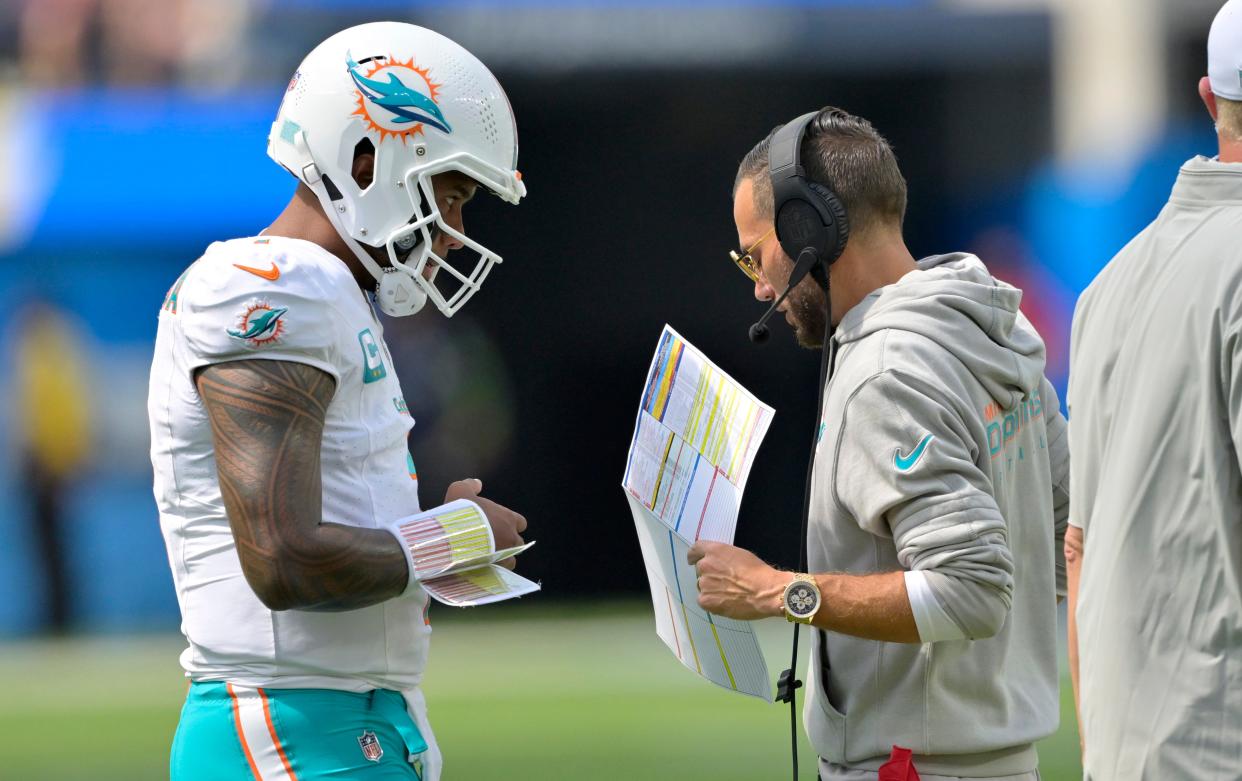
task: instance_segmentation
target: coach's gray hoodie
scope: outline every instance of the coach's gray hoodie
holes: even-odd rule
[[[875,769],[886,760],[894,744],[912,749],[921,772],[954,776],[999,776],[1031,771],[1038,763],[1032,743],[1056,730],[1059,710],[1055,597],[1065,589],[1061,545],[1068,508],[1068,457],[1066,427],[1055,392],[1045,378],[1043,341],[1018,310],[1022,292],[994,279],[978,258],[964,253],[919,260],[919,269],[868,296],[845,315],[835,337],[839,345],[835,374],[828,388],[816,457],[808,541],[811,572],[869,573],[922,569],[944,620],[961,638],[912,645],[870,641],[830,632],[815,632],[804,722],[821,758],[854,768]]]

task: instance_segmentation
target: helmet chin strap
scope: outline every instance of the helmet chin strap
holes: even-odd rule
[[[427,295],[417,284],[408,270],[401,268],[392,268],[382,272],[377,291],[377,302],[381,310],[390,316],[401,317],[412,315],[420,311],[426,303]]]
[[[314,192],[330,222],[340,237],[351,250],[367,272],[377,281],[376,301],[381,311],[390,316],[401,317],[412,315],[420,311],[426,303],[427,295],[420,287],[408,269],[394,266],[386,269],[380,266],[368,252],[343,227],[338,217],[335,202],[331,199],[317,166],[311,163],[303,171],[302,179]],[[305,149],[305,141],[300,132],[297,138],[300,148]]]
[[[407,268],[393,266],[386,269],[380,266],[361,244],[346,232],[339,221],[331,200],[327,200],[321,182],[315,189],[337,233],[350,248],[368,273],[377,280],[376,301],[381,311],[390,316],[403,317],[415,314],[423,308],[427,301],[427,296],[416,282],[411,272]]]
[[[376,301],[381,311],[390,316],[403,317],[415,314],[423,308],[427,301],[427,295],[417,283],[409,270],[402,267],[383,268],[375,261],[362,245],[342,230],[333,210],[329,209],[330,218],[339,235],[351,249],[367,271],[377,280]]]

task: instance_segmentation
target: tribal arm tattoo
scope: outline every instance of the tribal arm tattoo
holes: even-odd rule
[[[264,605],[274,610],[342,611],[366,607],[394,597],[406,590],[409,574],[406,556],[397,539],[386,531],[322,522],[321,444],[327,409],[335,389],[332,376],[306,364],[277,360],[247,360],[207,366],[197,373],[196,384],[210,420],[220,488],[245,578]]]

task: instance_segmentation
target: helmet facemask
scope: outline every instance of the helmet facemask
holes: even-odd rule
[[[493,266],[503,261],[501,256],[448,223],[441,212],[434,192],[433,177],[438,174],[454,171],[464,174],[484,189],[489,187],[489,182],[503,181],[504,173],[497,171],[485,172],[479,161],[450,158],[410,169],[404,179],[404,189],[410,194],[413,216],[409,223],[394,230],[384,244],[392,269],[385,269],[385,274],[408,274],[424,295],[447,317],[452,317],[479,289]],[[435,240],[440,233],[448,236],[462,246],[454,251],[455,262],[435,251]]]

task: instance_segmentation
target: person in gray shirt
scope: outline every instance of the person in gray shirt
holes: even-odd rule
[[[1208,42],[1209,75],[1200,81],[1199,92],[1218,128],[1219,157],[1192,159],[1181,168],[1169,200],[1154,222],[1118,253],[1081,296],[1073,319],[1069,401],[1072,461],[1071,528],[1066,535],[1070,600],[1070,657],[1079,703],[1085,777],[1091,781],[1150,779],[1242,779],[1242,472],[1238,458],[1242,441],[1242,0],[1231,0],[1217,13]]]
[[[780,308],[803,346],[820,348],[829,296],[837,324],[835,372],[826,389],[812,482],[808,540],[810,575],[780,571],[739,547],[700,540],[689,554],[699,573],[700,605],[710,612],[742,620],[781,615],[813,625],[815,630],[804,720],[825,781],[873,780],[895,744],[910,750],[922,777],[1037,779],[1036,741],[1056,731],[1059,715],[1056,600],[1065,575],[1059,556],[1068,507],[1068,447],[1057,395],[1044,376],[1045,345],[1018,308],[1022,292],[993,278],[979,258],[962,252],[915,260],[902,239],[907,187],[888,144],[867,121],[830,106],[817,113],[806,128],[799,155],[806,178],[836,194],[849,220],[849,239],[828,273],[830,294],[813,275],[795,283]],[[744,158],[735,183],[734,217],[744,254],[736,258],[755,282],[754,297],[767,302],[789,285],[796,263],[773,235],[775,185],[768,169],[783,170],[779,130]]]

